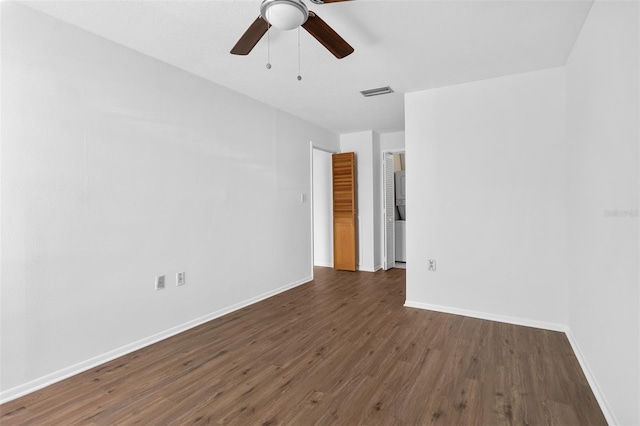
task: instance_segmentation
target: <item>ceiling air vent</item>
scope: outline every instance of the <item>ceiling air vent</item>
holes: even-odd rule
[[[383,87],[365,90],[360,92],[364,97],[369,97],[387,94],[395,92],[388,86],[384,87]]]

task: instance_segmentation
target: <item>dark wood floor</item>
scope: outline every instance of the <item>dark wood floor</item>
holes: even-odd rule
[[[405,270],[370,273],[337,272],[326,268],[316,268],[314,281],[208,323],[1,406],[1,425],[43,424],[60,425],[171,424],[310,425],[314,424],[453,425],[585,425],[606,423],[567,340],[561,333],[403,307]]]

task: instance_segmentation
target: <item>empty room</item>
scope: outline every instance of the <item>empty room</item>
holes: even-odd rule
[[[640,0],[405,1],[393,0],[205,0],[62,1],[1,1],[0,8],[0,425],[188,425],[640,425]]]

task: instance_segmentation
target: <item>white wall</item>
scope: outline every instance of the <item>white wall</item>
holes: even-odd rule
[[[408,239],[407,304],[566,330],[572,344],[608,420],[613,424],[640,425],[640,227],[638,223],[640,192],[640,8],[637,2],[595,1],[565,68],[500,78],[406,95],[407,187],[411,201]],[[424,265],[427,258],[438,260],[438,272],[428,273]]]
[[[311,263],[311,202],[301,203],[301,194],[310,195],[310,140],[338,150],[338,136],[265,105],[14,3],[2,2],[2,178],[1,339],[1,391],[5,399],[129,350],[172,332],[309,279]],[[166,274],[168,289],[154,291],[154,275]],[[186,271],[187,285],[178,289],[174,282],[177,271]]]
[[[405,134],[404,130],[399,132],[395,132],[387,133],[380,134],[380,151],[403,151],[405,147]]]
[[[382,246],[383,237],[382,229],[379,225],[382,221],[382,196],[381,192],[382,188],[382,163],[380,145],[381,147],[381,135],[373,131],[372,138],[372,164],[373,172],[372,181],[373,203],[373,220],[372,224],[374,236],[373,253],[374,270],[382,269],[383,265]]]
[[[358,271],[376,271],[376,220],[375,191],[379,191],[378,181],[374,181],[374,158],[378,153],[374,148],[374,138],[375,132],[371,131],[358,132],[340,135],[340,144],[341,152],[355,152],[356,157],[358,232]]]
[[[358,245],[358,269],[365,271],[374,271],[382,268],[384,252],[382,204],[383,200],[382,189],[382,150],[392,150],[396,151],[404,149],[404,132],[396,132],[379,134],[373,130],[340,135],[340,144],[342,152],[356,152],[357,171],[358,221]],[[315,264],[325,266],[325,262],[328,258],[326,254],[326,238],[321,237],[321,241],[314,241],[314,246],[325,255],[320,259],[315,259]],[[330,263],[326,263],[326,266],[332,266],[333,259],[331,251]],[[321,229],[318,233],[324,233]]]
[[[406,94],[406,192],[410,202],[407,207],[407,288],[407,304],[497,319],[506,319],[552,327],[567,323],[567,290],[565,196],[565,69],[558,68]],[[427,259],[437,260],[437,271],[427,272]]]
[[[640,139],[639,76],[639,2],[595,1],[567,63],[568,143],[568,221],[569,277],[569,324],[575,341],[617,424],[640,425],[640,295],[638,219],[640,181],[638,160]],[[606,215],[617,210],[622,216]]]
[[[318,266],[333,267],[333,245],[332,198],[332,154],[318,149],[313,149],[313,205],[314,219],[313,223],[314,231],[314,265]]]

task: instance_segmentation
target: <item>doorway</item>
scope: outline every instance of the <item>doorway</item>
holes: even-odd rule
[[[312,220],[312,271],[314,266],[333,267],[334,263],[333,258],[333,219],[332,178],[332,169],[331,164],[332,154],[337,152],[311,143],[311,198],[312,204],[311,208]]]
[[[393,268],[406,268],[406,203],[405,180],[405,151],[386,151],[382,153],[383,157],[383,208],[384,262],[383,266],[385,270]]]

